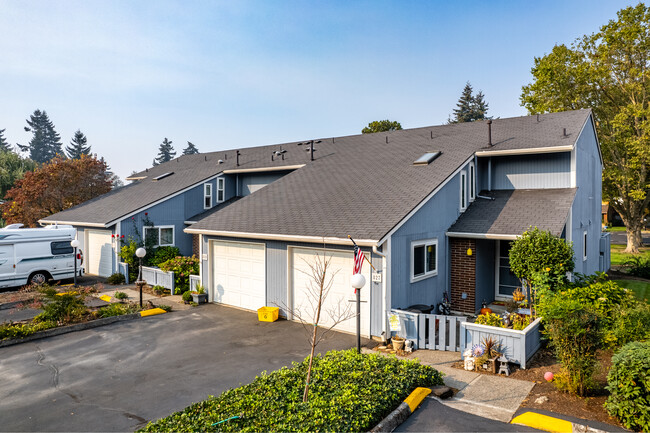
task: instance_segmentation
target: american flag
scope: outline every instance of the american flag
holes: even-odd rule
[[[365,257],[363,253],[359,247],[355,244],[354,253],[354,265],[353,274],[357,274],[361,272],[362,267]]]

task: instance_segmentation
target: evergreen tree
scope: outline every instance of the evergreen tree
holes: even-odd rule
[[[5,129],[1,129],[3,130],[0,130],[0,152],[12,151],[11,150],[11,149],[5,137],[4,138],[4,133]]]
[[[66,153],[70,159],[79,159],[83,155],[89,156],[91,147],[87,143],[87,137],[79,130],[77,130],[74,135],[71,141],[69,146],[66,147]]]
[[[486,119],[488,104],[485,102],[483,93],[480,91],[474,96],[471,84],[467,82],[462,92],[457,104],[457,108],[453,110],[453,119],[449,118],[448,123],[460,123],[469,122]]]
[[[175,157],[176,153],[172,146],[172,141],[170,141],[165,137],[163,141],[159,147],[159,152],[153,163],[154,166],[167,162],[171,160]]]
[[[184,149],[182,153],[183,155],[187,155],[198,154],[199,152],[195,145],[192,143],[188,141],[188,146]]]
[[[65,158],[62,148],[62,144],[60,140],[60,136],[55,130],[54,125],[50,120],[46,112],[37,109],[30,117],[30,119],[26,121],[29,126],[24,128],[28,132],[32,132],[33,136],[28,145],[24,146],[18,145],[21,150],[30,152],[30,158],[37,163],[44,163],[49,161],[58,155]]]

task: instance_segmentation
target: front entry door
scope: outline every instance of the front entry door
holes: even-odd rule
[[[516,288],[521,286],[519,279],[514,274],[510,269],[509,260],[510,241],[506,240],[499,240],[496,247],[497,251],[496,258],[496,285],[495,283],[496,291],[495,295],[497,299],[511,298],[513,292]]]

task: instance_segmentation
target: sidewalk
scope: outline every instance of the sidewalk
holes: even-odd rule
[[[181,295],[173,295],[160,297],[146,293],[143,293],[143,302],[146,303],[150,301],[156,305],[167,305],[172,306],[173,310],[185,310],[191,308],[191,306],[184,303],[182,299]],[[135,285],[125,285],[121,286],[113,286],[104,289],[95,296],[109,295],[112,299],[117,291],[125,293],[128,295],[128,300],[132,302],[139,302],[140,293]]]

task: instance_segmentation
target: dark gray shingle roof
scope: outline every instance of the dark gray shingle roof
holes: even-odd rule
[[[146,179],[44,219],[48,221],[58,221],[106,224],[228,169],[236,169],[305,165],[265,187],[207,216],[189,228],[208,231],[345,238],[348,234],[358,239],[379,240],[401,221],[437,187],[477,151],[485,150],[487,143],[487,124],[482,122],[435,126],[389,132],[323,139],[315,145],[315,161],[311,162],[305,148],[294,143],[283,144],[285,160],[270,161],[271,151],[279,149],[280,145],[241,149],[241,167],[235,167],[235,150],[187,156],[152,168],[139,174],[148,175]],[[590,114],[589,109],[567,112],[533,116],[492,120],[493,150],[517,148],[551,147],[573,144]],[[441,155],[427,166],[414,166],[413,162],[427,152],[442,151]],[[170,171],[175,174],[153,183],[151,178]],[[568,138],[562,138],[562,128],[567,128]],[[217,165],[218,158],[224,160],[224,164]]]
[[[509,236],[520,235],[530,227],[537,227],[541,230],[547,230],[557,236],[561,235],[567,220],[568,214],[576,193],[575,187],[567,189],[543,189],[484,191],[479,195],[493,198],[493,200],[478,197],[449,229],[447,234],[454,235],[470,234],[479,235],[505,235]]]

